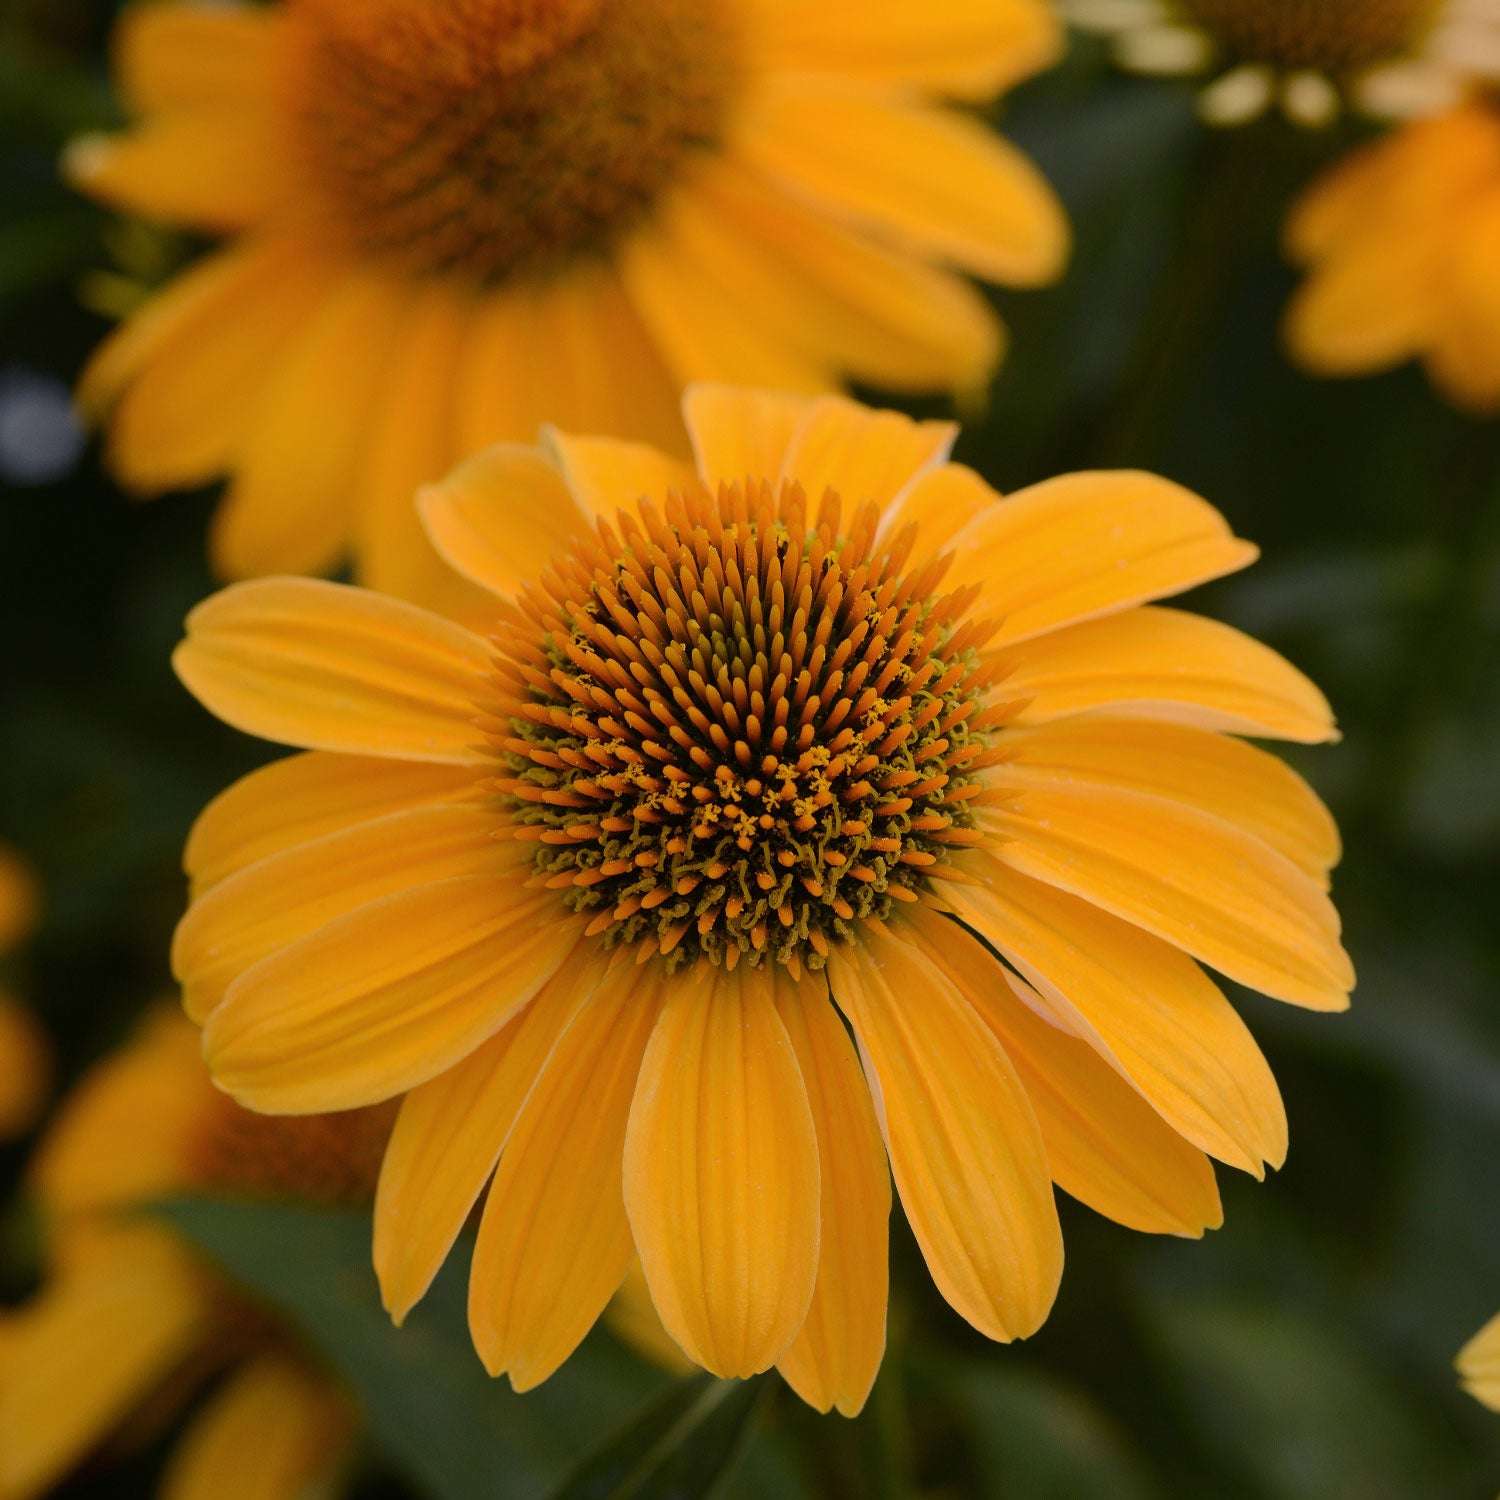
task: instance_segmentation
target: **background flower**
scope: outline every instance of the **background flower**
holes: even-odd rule
[[[445,8],[414,0],[290,0],[268,7],[175,2],[127,10],[116,43],[119,86],[138,123],[125,134],[82,138],[68,149],[67,174],[83,189],[116,207],[230,241],[154,297],[97,353],[80,385],[80,405],[108,422],[110,460],[126,485],[147,492],[233,475],[211,542],[215,569],[228,576],[329,569],[352,549],[362,576],[381,589],[422,598],[441,583],[410,514],[410,493],[489,441],[529,437],[543,420],[681,447],[675,395],[690,378],[746,379],[806,391],[854,378],[907,390],[981,391],[1001,353],[1001,327],[986,303],[946,266],[1014,286],[1049,282],[1062,270],[1068,235],[1060,207],[1033,166],[965,111],[1056,59],[1058,32],[1041,0],[941,0],[917,13],[899,4],[804,7],[775,0],[562,0],[545,8],[492,0]]]

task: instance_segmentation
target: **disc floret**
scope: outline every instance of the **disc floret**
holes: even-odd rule
[[[976,591],[935,594],[947,561],[938,557],[907,571],[914,532],[876,544],[879,511],[862,505],[844,531],[839,496],[826,492],[813,519],[800,486],[753,482],[670,494],[661,510],[648,502],[606,524],[526,595],[498,643],[508,710],[494,734],[507,771],[496,783],[517,837],[536,843],[534,881],[558,890],[565,906],[588,916],[585,933],[679,965],[775,962],[814,969],[863,922],[920,898],[930,870],[978,839],[971,803],[1005,708],[987,703],[981,647],[992,626],[965,618]]]

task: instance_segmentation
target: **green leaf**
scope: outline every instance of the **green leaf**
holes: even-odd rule
[[[754,1417],[767,1400],[771,1384],[767,1379],[739,1382],[701,1378],[682,1382],[641,1414],[627,1429],[592,1455],[555,1495],[553,1500],[690,1500],[707,1495],[723,1480],[744,1450]]]
[[[315,1350],[340,1372],[362,1403],[371,1439],[427,1493],[441,1500],[531,1500],[555,1490],[593,1436],[614,1430],[666,1377],[641,1364],[606,1338],[592,1338],[542,1388],[521,1397],[487,1376],[469,1341],[465,1310],[467,1257],[455,1255],[421,1306],[398,1332],[381,1307],[369,1259],[369,1214],[282,1205],[193,1199],[162,1204],[159,1211],[239,1283],[282,1311]]]

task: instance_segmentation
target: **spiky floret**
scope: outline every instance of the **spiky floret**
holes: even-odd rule
[[[1011,710],[987,696],[991,672],[980,651],[994,624],[967,618],[976,589],[937,594],[946,558],[909,563],[916,535],[910,530],[877,544],[878,509],[861,505],[845,525],[840,497],[827,491],[813,514],[800,486],[759,482],[677,492],[608,521],[521,597],[496,640],[505,707],[492,732],[507,769],[496,785],[518,838],[535,841],[535,882],[557,889],[568,908],[591,915],[586,932],[677,964],[779,961],[794,970],[819,967],[860,922],[919,898],[929,871],[980,836],[973,825],[978,771],[997,757],[993,734]]]
[[[1204,27],[1230,55],[1290,69],[1308,69],[1335,75],[1391,59],[1418,46],[1442,10],[1443,0],[1179,0],[1188,19]]]
[[[481,283],[554,268],[581,253],[606,250],[680,175],[685,155],[718,142],[736,74],[735,49],[723,0],[465,0],[436,7],[427,0],[294,0],[300,43],[287,76],[294,133],[326,221],[363,252],[391,256],[416,273],[466,273]]]

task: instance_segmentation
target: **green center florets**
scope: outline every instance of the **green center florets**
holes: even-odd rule
[[[916,899],[927,870],[972,835],[970,763],[984,750],[984,731],[975,727],[977,654],[949,606],[900,574],[901,556],[870,557],[870,532],[840,537],[830,527],[703,513],[703,495],[696,515],[656,527],[604,568],[593,557],[575,575],[582,588],[552,590],[548,628],[520,668],[527,689],[503,744],[510,776],[501,784],[522,837],[535,839],[537,874],[609,944],[650,944],[671,963],[764,961],[821,968],[833,942],[847,940],[860,920],[886,916],[895,901]]]

